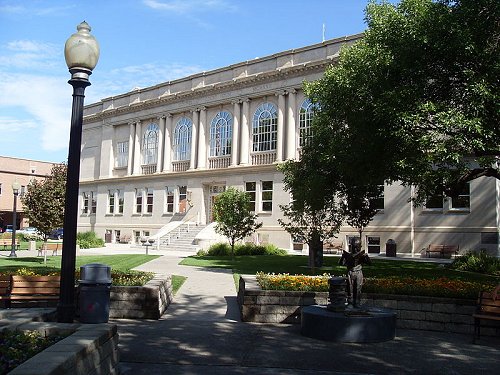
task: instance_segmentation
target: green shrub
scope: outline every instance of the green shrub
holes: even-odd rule
[[[477,252],[473,251],[469,251],[462,256],[455,259],[452,263],[450,267],[453,269],[480,273],[487,274],[495,274],[500,272],[500,260],[490,255],[484,249]]]
[[[247,244],[235,244],[235,256],[247,256],[270,255],[287,255],[287,250],[277,248],[275,245],[270,244],[264,245],[259,245],[251,244],[245,243]],[[201,251],[196,255],[202,256],[206,255],[211,256],[229,256],[231,253],[231,248],[229,244],[225,243],[217,243],[209,247],[208,251]]]
[[[77,233],[77,242],[81,249],[86,249],[93,248],[104,247],[104,240],[101,238],[97,237],[96,233],[91,231],[87,231],[89,232],[81,232]]]

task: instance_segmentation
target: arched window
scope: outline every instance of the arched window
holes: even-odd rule
[[[300,108],[299,117],[299,144],[301,148],[306,145],[308,141],[312,136],[312,122],[313,114],[315,106],[310,99],[305,99],[302,104]]]
[[[232,117],[230,113],[224,111],[218,113],[213,119],[210,126],[210,157],[222,156],[231,154],[232,132]]]
[[[174,151],[174,159],[177,161],[190,160],[191,144],[192,125],[192,121],[186,117],[182,117],[177,123],[175,128],[173,149]]]
[[[253,117],[253,130],[252,128],[253,151],[266,151],[275,150],[277,145],[277,111],[275,106],[271,103],[264,103],[258,107]]]
[[[143,136],[142,151],[143,165],[149,165],[156,164],[157,160],[158,148],[158,139],[159,129],[158,124],[152,123],[148,125]]]

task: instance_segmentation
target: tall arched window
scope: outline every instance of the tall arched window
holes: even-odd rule
[[[232,117],[230,113],[223,111],[218,113],[213,119],[210,126],[210,155],[212,157],[229,155],[231,154],[232,132]]]
[[[182,117],[177,123],[175,128],[173,149],[174,151],[174,159],[177,161],[190,160],[191,144],[192,125],[192,121],[186,117]]]
[[[253,151],[266,151],[275,150],[277,145],[277,111],[275,106],[271,103],[264,103],[259,106],[254,114],[253,119],[252,139],[253,141]]]
[[[312,121],[314,109],[314,105],[310,99],[305,99],[302,104],[300,108],[299,117],[299,143],[300,147],[305,146],[312,135]]]
[[[149,165],[156,164],[157,160],[158,148],[158,140],[159,128],[157,124],[152,123],[148,125],[143,136],[142,149],[142,153],[143,165]]]

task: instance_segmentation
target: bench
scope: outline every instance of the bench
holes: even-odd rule
[[[493,300],[492,292],[482,291],[479,294],[475,313],[472,315],[474,319],[474,344],[480,337],[480,320],[487,320],[500,321],[500,298]]]
[[[38,250],[38,256],[42,256],[43,255],[48,251],[52,251],[52,256],[57,255],[57,251],[59,250],[62,251],[63,245],[62,243],[50,243],[46,242],[48,243],[43,243]]]
[[[452,254],[457,255],[459,251],[459,246],[457,245],[444,245],[430,244],[425,250],[426,256],[430,258],[432,253],[439,253],[440,257],[443,258],[447,255],[450,254],[450,258]]]
[[[46,305],[53,304],[59,300],[60,280],[60,276],[28,276],[10,275],[10,289],[7,295],[1,297],[1,299],[6,301],[6,307],[10,307],[12,301],[25,302],[36,302],[38,307],[42,302]]]
[[[7,250],[12,248],[12,239],[0,239],[0,246],[3,246],[3,250]],[[17,250],[19,250],[20,244],[16,238],[15,242],[15,246]]]

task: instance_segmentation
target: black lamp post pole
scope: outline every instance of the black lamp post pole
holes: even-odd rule
[[[84,95],[85,88],[90,85],[89,79],[78,77],[68,81],[73,87],[73,98],[70,137],[68,157],[67,180],[66,186],[63,248],[61,266],[60,296],[57,308],[58,322],[65,323],[72,323],[75,315],[75,275],[76,253],[76,241],[78,210],[79,180],[80,168],[81,144],[83,116]]]
[[[12,239],[11,252],[9,255],[10,258],[15,258],[17,257],[16,252],[15,245],[16,247],[16,237],[17,217],[17,201],[18,191],[15,190],[13,193],[14,194],[13,211],[13,220]]]

